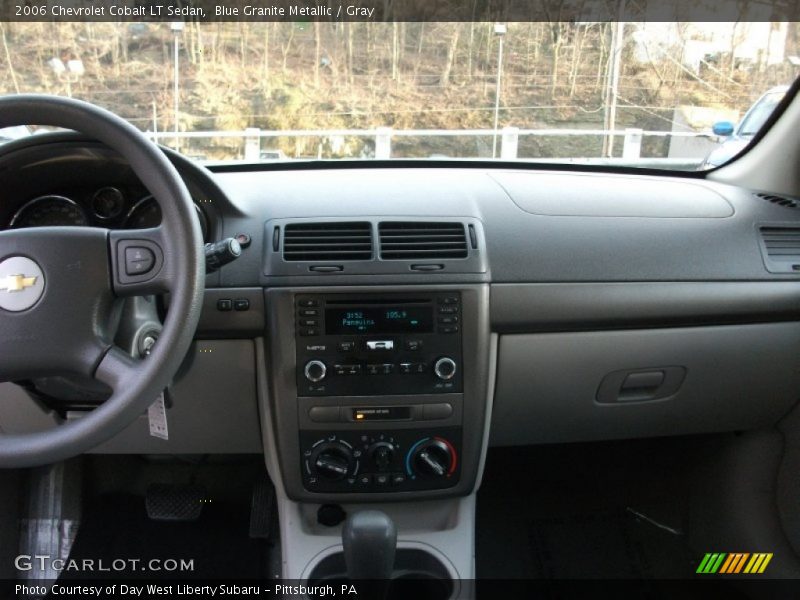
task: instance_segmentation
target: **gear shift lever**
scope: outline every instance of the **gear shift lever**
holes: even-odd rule
[[[396,529],[392,520],[383,512],[375,510],[365,510],[352,514],[347,520],[342,531],[342,541],[348,578],[352,580],[366,580],[371,588],[365,596],[379,600],[385,597],[393,570],[396,547]]]

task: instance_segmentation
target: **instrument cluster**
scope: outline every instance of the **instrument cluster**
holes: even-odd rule
[[[107,227],[113,229],[139,229],[157,227],[161,222],[161,210],[155,198],[144,189],[121,186],[105,186],[97,189],[66,194],[48,194],[37,196],[26,201],[15,211],[6,225],[8,229],[49,226],[88,226]],[[206,215],[196,203],[195,205],[204,240],[208,238],[208,223]]]

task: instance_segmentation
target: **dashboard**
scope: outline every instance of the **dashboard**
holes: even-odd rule
[[[355,501],[465,495],[475,488],[486,446],[581,441],[739,430],[774,424],[795,403],[800,374],[785,357],[800,354],[800,212],[774,194],[706,181],[696,174],[669,176],[431,162],[282,163],[278,165],[201,167],[165,149],[190,190],[208,242],[231,237],[250,240],[239,258],[206,277],[206,292],[195,345],[173,387],[169,445],[151,437],[141,422],[99,448],[98,452],[267,453],[292,499],[325,501],[345,495]],[[79,225],[134,229],[158,223],[158,208],[120,159],[95,142],[63,134],[12,143],[0,149],[0,169],[6,177],[0,216],[2,226]],[[6,424],[16,417],[0,414]]]

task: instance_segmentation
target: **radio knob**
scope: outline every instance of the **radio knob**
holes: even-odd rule
[[[319,360],[311,360],[305,365],[304,372],[305,377],[310,381],[315,383],[324,379],[327,371],[325,363]]]
[[[455,376],[457,368],[454,359],[447,357],[441,357],[435,363],[434,368],[434,372],[439,379],[446,381],[451,379]]]

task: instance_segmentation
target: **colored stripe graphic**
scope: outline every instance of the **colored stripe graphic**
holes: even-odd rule
[[[773,557],[773,553],[706,553],[697,568],[696,573],[701,574],[763,574]]]
[[[740,573],[746,561],[750,555],[749,553],[731,553],[718,572],[722,574],[731,574]]]
[[[743,573],[759,574],[764,573],[767,566],[773,557],[773,553],[755,553],[745,569]]]
[[[717,572],[727,555],[726,553],[707,553],[701,562],[696,572],[706,574],[713,574]]]
[[[741,557],[736,565],[735,570],[731,571],[735,573],[740,573],[745,564],[746,560],[749,558],[750,554],[748,553],[742,553]]]
[[[732,554],[728,554],[726,559],[723,563],[719,571],[721,573],[727,573],[731,567],[731,565],[735,563],[738,555],[734,553],[730,553]]]

